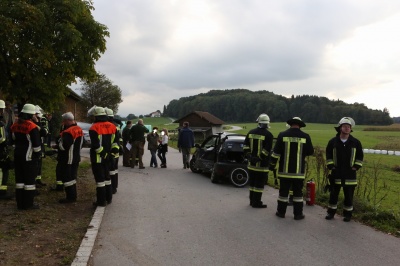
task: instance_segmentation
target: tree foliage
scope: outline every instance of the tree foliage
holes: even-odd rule
[[[85,81],[80,89],[82,92],[81,96],[85,105],[88,109],[95,105],[109,108],[113,110],[115,115],[117,113],[119,105],[122,101],[122,91],[117,85],[113,85],[112,81],[107,78],[104,74],[98,74],[94,80],[90,81]]]
[[[109,35],[107,27],[95,21],[91,13],[94,7],[91,0],[37,0],[33,1],[19,0],[1,0],[0,6],[0,87],[2,92],[6,95],[8,100],[22,104],[29,102],[39,105],[47,110],[54,110],[63,102],[68,92],[68,86],[78,78],[89,79],[96,75],[95,63],[106,49],[106,42],[105,37]]]
[[[381,125],[389,125],[393,123],[393,119],[389,117],[389,113],[386,108],[382,111],[369,109],[363,104],[358,103],[348,104],[339,100],[330,100],[325,97],[320,97],[311,95],[293,96],[289,98],[266,91],[257,91],[255,92],[243,89],[236,89],[234,90],[214,90],[194,96],[187,97],[183,97],[178,100],[172,100],[168,105],[164,111],[164,115],[178,118],[184,116],[193,111],[206,111],[211,113],[224,121],[235,122],[254,122],[260,113],[267,113],[273,122],[285,121],[294,116],[298,116],[308,123],[337,123],[341,117],[348,116],[353,117],[358,124]]]

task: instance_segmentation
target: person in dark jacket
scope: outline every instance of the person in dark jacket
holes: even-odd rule
[[[341,189],[343,187],[344,198],[343,211],[343,221],[348,222],[351,220],[353,209],[353,199],[355,188],[357,184],[356,173],[363,165],[363,149],[360,141],[351,135],[352,129],[355,125],[355,123],[353,119],[349,117],[343,117],[335,128],[337,132],[336,136],[329,141],[326,150],[327,169],[331,170],[330,187],[330,196],[326,219],[329,220],[333,219],[337,209],[338,196]]]
[[[263,190],[268,178],[270,152],[272,149],[273,137],[272,133],[268,131],[270,120],[267,114],[261,114],[256,121],[258,122],[258,127],[249,131],[245,139],[243,149],[245,155],[248,159],[248,164],[247,168],[249,172],[249,193],[250,205],[254,208],[265,208],[268,206],[261,201]]]
[[[126,167],[130,167],[130,151],[127,147],[128,142],[129,144],[130,136],[130,129],[132,126],[132,121],[128,120],[126,123],[126,125],[122,131],[123,149],[123,166]]]
[[[112,154],[117,154],[119,151],[119,147],[116,136],[117,130],[114,124],[110,123],[103,107],[93,106],[88,112],[88,116],[94,116],[95,121],[89,130],[89,135],[91,140],[90,157],[93,174],[96,182],[96,196],[97,200],[92,204],[95,206],[105,206],[112,203],[112,191],[111,180],[109,172],[111,163],[113,163]]]
[[[158,168],[157,158],[156,155],[159,143],[159,137],[158,132],[157,134],[158,128],[154,126],[152,132],[148,134],[146,138],[147,140],[148,145],[148,149],[150,152],[151,156],[150,163],[150,167]]]
[[[130,130],[130,142],[132,146],[131,153],[131,168],[134,168],[135,157],[138,155],[139,163],[139,169],[145,169],[142,158],[144,153],[145,138],[145,134],[149,132],[149,128],[145,127],[142,119],[139,119],[136,125],[132,126]]]
[[[305,218],[303,211],[303,190],[305,175],[305,157],[314,154],[314,149],[309,135],[299,129],[307,125],[298,117],[293,118],[288,120],[287,123],[290,127],[289,129],[278,134],[271,158],[270,169],[275,169],[279,163],[278,171],[277,175],[280,180],[278,203],[276,215],[284,219],[288,203],[288,198],[290,187],[293,191],[293,211],[295,220],[301,220]]]
[[[83,134],[82,129],[78,126],[74,120],[74,115],[70,112],[68,112],[62,115],[63,130],[60,134],[60,137],[57,144],[52,147],[58,150],[57,161],[58,161],[57,165],[58,175],[61,175],[62,180],[66,196],[66,198],[59,200],[59,203],[74,203],[77,199],[77,191],[76,186],[78,169],[80,161],[80,154],[83,143]]]
[[[191,150],[194,146],[194,135],[193,131],[189,128],[189,122],[184,122],[183,124],[183,128],[180,130],[178,140],[178,146],[179,152],[183,153],[182,154],[183,166],[184,169],[189,168],[189,166]]]
[[[25,104],[19,114],[18,119],[11,127],[13,143],[15,146],[14,152],[15,174],[15,181],[16,185],[15,194],[18,209],[26,210],[27,209],[38,209],[39,205],[34,203],[34,197],[36,193],[35,179],[37,175],[38,167],[38,161],[41,157],[41,142],[39,128],[32,120],[32,119],[35,114],[35,106],[32,104]]]

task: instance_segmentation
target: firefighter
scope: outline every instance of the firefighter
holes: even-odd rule
[[[268,180],[270,151],[272,150],[273,137],[272,133],[268,131],[270,120],[269,116],[266,114],[261,114],[256,121],[258,123],[258,127],[249,131],[245,139],[243,149],[248,159],[249,183],[249,193],[250,205],[254,208],[265,208],[268,206],[261,201],[265,183]]]
[[[14,152],[15,174],[15,178],[16,186],[15,195],[18,209],[38,209],[40,206],[34,203],[34,197],[36,193],[35,179],[37,175],[38,167],[37,168],[38,161],[41,157],[41,152],[40,131],[37,125],[32,120],[35,114],[35,106],[31,104],[25,104],[19,114],[18,119],[11,127],[13,143],[15,146]]]
[[[355,188],[357,184],[356,173],[363,165],[363,149],[360,141],[351,135],[352,129],[355,125],[355,123],[353,119],[349,117],[343,117],[335,128],[337,132],[336,136],[329,141],[326,150],[327,169],[331,170],[332,183],[330,185],[331,190],[326,219],[329,220],[333,219],[337,209],[338,196],[341,188],[343,187],[344,198],[343,211],[343,221],[348,222],[351,220],[353,209],[353,199]]]
[[[96,202],[92,205],[97,206],[106,206],[107,203],[111,205],[112,199],[112,192],[111,181],[109,173],[110,165],[112,159],[110,160],[112,154],[117,154],[119,149],[116,136],[117,131],[115,125],[109,122],[105,111],[103,107],[93,106],[88,112],[88,116],[94,116],[94,122],[89,131],[91,141],[90,156],[93,174],[96,182]]]
[[[112,193],[115,194],[117,193],[118,183],[118,169],[119,157],[120,153],[119,152],[115,154],[112,154],[113,159],[110,166],[110,173],[109,171],[110,176],[112,189]],[[119,150],[122,150],[121,143],[122,143],[122,139],[120,127],[120,121],[116,119],[114,119],[114,114],[112,109],[106,108],[105,107],[105,111],[108,117],[109,121],[115,125],[117,130],[116,135],[117,142],[119,147]]]
[[[8,141],[6,135],[6,127],[4,122],[3,121],[3,113],[5,108],[6,108],[4,100],[0,100],[0,199],[12,199],[11,195],[7,195],[8,185],[7,187],[9,173],[9,169],[12,168],[11,165],[11,161],[9,156],[8,145]]]
[[[80,152],[82,147],[83,141],[83,134],[82,129],[78,126],[74,120],[74,115],[70,112],[68,112],[62,115],[63,130],[60,134],[60,137],[57,144],[52,147],[58,150],[57,163],[58,174],[61,175],[62,180],[66,196],[66,198],[59,200],[59,203],[71,203],[76,202],[77,196],[76,182],[79,163],[80,161]]]
[[[45,145],[44,145],[46,137],[48,133],[48,126],[47,119],[43,117],[42,108],[41,110],[40,106],[36,105],[35,107],[36,109],[35,114],[33,118],[33,120],[36,124],[38,127],[40,132],[41,148],[41,156],[38,161],[38,168],[36,180],[36,185],[39,187],[46,186],[46,184],[42,182],[42,175],[41,177],[42,169],[42,165],[43,159],[45,156]]]
[[[280,183],[277,211],[275,215],[284,219],[288,203],[288,197],[290,188],[293,188],[293,211],[295,220],[301,220],[305,218],[303,211],[303,188],[305,176],[305,157],[314,154],[314,149],[309,135],[299,129],[307,125],[298,117],[294,117],[286,122],[290,125],[290,128],[285,131],[279,133],[271,157],[270,169],[274,169],[278,166],[278,176]]]

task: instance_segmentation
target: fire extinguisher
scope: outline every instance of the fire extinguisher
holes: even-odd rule
[[[312,180],[311,180],[307,182],[306,187],[306,193],[307,191],[306,198],[306,204],[312,206],[315,204],[315,198],[316,194],[315,187],[315,182]]]

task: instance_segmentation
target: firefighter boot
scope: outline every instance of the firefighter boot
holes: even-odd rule
[[[101,187],[97,187],[96,189],[96,193],[97,201],[92,204],[95,206],[100,206],[105,207],[106,205],[106,190],[105,186]]]
[[[297,220],[301,220],[305,218],[305,215],[303,213],[303,202],[301,198],[301,201],[294,201],[293,203],[293,207],[294,219]]]
[[[278,200],[277,203],[278,201],[276,216],[280,217],[281,218],[285,218],[286,209],[287,209],[288,202],[286,202]]]
[[[117,190],[117,174],[113,174],[115,175],[110,175],[111,180],[112,194],[116,194]]]
[[[343,221],[348,222],[351,220],[352,215],[352,211],[343,210],[343,217],[344,215]]]
[[[112,186],[111,184],[107,185],[106,183],[105,189],[106,193],[105,194],[105,198],[107,202],[107,204],[111,204],[112,202],[112,194],[113,196],[112,190]]]
[[[24,190],[20,188],[16,188],[15,191],[15,196],[17,204],[17,208],[21,210],[24,208],[23,201],[24,194]]]
[[[249,193],[250,206],[254,205],[253,204],[253,200],[254,192],[250,190]]]
[[[33,190],[24,190],[23,199],[23,209],[28,210],[35,209],[39,209],[39,205],[35,203],[34,202],[34,198],[36,194],[36,190],[35,189]]]
[[[73,185],[65,187],[65,191],[66,197],[65,199],[61,199],[60,198],[59,203],[71,203],[76,202],[77,197],[76,184]]]
[[[255,208],[267,208],[267,205],[265,204],[263,204],[262,200],[261,202],[262,192],[253,192],[253,202],[252,207]]]
[[[325,217],[326,220],[331,220],[333,219],[336,212],[336,209],[334,209],[328,208],[327,213],[327,215]]]

